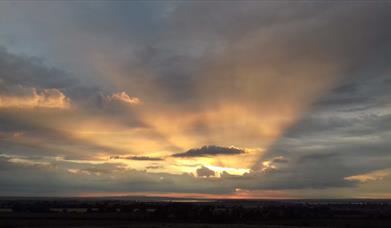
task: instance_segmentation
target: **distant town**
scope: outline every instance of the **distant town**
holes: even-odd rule
[[[214,227],[220,224],[231,224],[262,227],[261,225],[268,227],[272,225],[280,227],[288,226],[307,227],[391,227],[391,200],[209,200],[154,198],[141,198],[117,197],[113,198],[5,198],[0,200],[0,227],[50,227],[55,223],[55,227],[62,227],[57,224],[64,224],[64,227],[92,227],[126,227],[130,224],[134,227],[143,227],[147,224],[154,225],[151,227],[164,227],[164,223],[176,225],[182,224],[204,225],[208,223],[208,227]]]

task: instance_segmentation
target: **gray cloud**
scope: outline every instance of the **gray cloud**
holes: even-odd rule
[[[174,157],[197,157],[208,156],[227,155],[236,155],[245,153],[245,151],[241,149],[232,147],[223,147],[212,145],[207,145],[209,146],[204,146],[200,148],[194,148],[182,153],[178,153],[171,155]]]
[[[62,89],[76,85],[77,80],[71,77],[66,72],[53,67],[45,66],[42,59],[20,55],[10,54],[4,47],[0,47],[0,75],[1,81],[0,86],[2,93],[7,92],[13,92],[17,86],[40,88],[55,88]]]
[[[276,157],[271,160],[271,162],[276,163],[287,163],[289,160],[287,158],[280,156]]]
[[[165,159],[156,157],[142,156],[112,156],[109,158],[114,159],[124,159],[140,161],[162,161]]]
[[[215,172],[212,170],[204,166],[201,167],[196,170],[197,176],[202,177],[210,177],[215,175]]]

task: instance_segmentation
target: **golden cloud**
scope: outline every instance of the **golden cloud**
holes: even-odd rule
[[[71,107],[70,99],[63,94],[62,92],[57,89],[45,89],[39,92],[35,88],[31,88],[31,94],[24,96],[0,96],[0,108],[49,108],[66,109]]]
[[[123,102],[130,105],[137,105],[141,103],[141,101],[140,99],[136,97],[132,97],[127,94],[127,93],[123,91],[121,92],[112,94],[112,95],[108,97],[108,100],[111,101],[118,101]]]
[[[356,181],[363,183],[371,181],[376,181],[384,179],[384,178],[390,174],[388,171],[389,170],[378,170],[376,171],[375,171],[359,175],[351,176],[345,178],[345,180]]]

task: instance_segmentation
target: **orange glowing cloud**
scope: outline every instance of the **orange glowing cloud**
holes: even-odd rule
[[[390,174],[388,171],[389,170],[379,170],[375,171],[359,175],[351,176],[344,178],[347,180],[353,181],[357,181],[363,183],[365,183],[371,181],[378,181],[383,179]]]
[[[33,88],[30,95],[24,96],[0,96],[0,108],[50,108],[63,109],[67,109],[71,107],[70,99],[63,94],[62,92],[57,89],[45,89],[40,92]]]
[[[111,101],[118,101],[123,102],[130,105],[137,105],[141,103],[141,100],[139,98],[135,97],[130,97],[126,92],[122,91],[122,92],[112,94],[112,95],[108,97],[108,100]]]

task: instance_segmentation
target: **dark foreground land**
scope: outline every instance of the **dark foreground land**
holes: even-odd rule
[[[356,227],[361,228],[368,227],[378,227],[391,228],[391,200],[269,200],[265,201],[241,200],[230,200],[204,201],[185,199],[180,200],[164,198],[128,198],[120,197],[118,198],[0,198],[0,227],[50,227],[67,228],[72,227],[87,228],[99,228],[103,227],[114,228],[136,227],[145,228],[221,228],[289,227]]]

